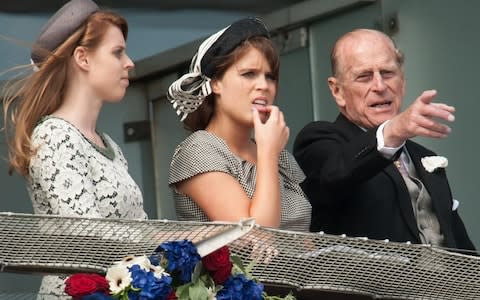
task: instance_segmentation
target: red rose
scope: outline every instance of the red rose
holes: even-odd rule
[[[212,277],[215,283],[218,284],[222,284],[226,282],[226,281],[230,276],[231,274],[232,264],[230,261],[230,266],[225,267],[225,268],[210,272],[212,273]]]
[[[174,300],[178,299],[176,296],[175,291],[173,291],[167,296],[166,300]]]
[[[202,258],[202,262],[205,268],[209,271],[215,271],[221,269],[227,268],[229,267],[231,269],[232,264],[230,260],[230,255],[228,247],[225,246],[213,252]]]
[[[227,280],[230,275],[233,264],[230,260],[230,255],[228,247],[225,246],[202,258],[202,262],[204,266],[211,274],[213,279],[216,284],[223,284]]]
[[[108,293],[109,287],[107,280],[103,276],[96,274],[77,273],[71,276],[66,279],[65,284],[65,292],[74,298],[78,298],[97,292],[101,292]]]

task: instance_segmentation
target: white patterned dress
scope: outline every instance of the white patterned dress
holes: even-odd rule
[[[256,166],[232,153],[223,139],[204,130],[200,130],[193,133],[176,148],[170,167],[169,184],[173,189],[177,216],[178,220],[201,221],[210,221],[194,200],[185,195],[178,192],[175,188],[175,184],[199,174],[210,172],[223,172],[229,174],[238,181],[249,198],[253,197],[256,181]],[[279,174],[281,198],[281,212],[280,229],[308,232],[311,218],[311,206],[299,184],[305,179],[305,175],[292,155],[285,150],[280,153],[279,164]],[[226,194],[225,201],[233,201]]]
[[[147,216],[143,208],[143,200],[141,190],[128,173],[128,165],[118,145],[107,134],[100,134],[107,148],[100,148],[88,140],[78,129],[68,122],[62,119],[50,116],[44,118],[35,128],[32,134],[32,144],[37,150],[30,162],[29,171],[28,189],[35,214],[44,214],[68,216],[137,219],[146,219]],[[47,295],[60,295],[63,291],[63,277],[51,276],[44,276],[40,290],[41,299],[56,299],[60,297]]]

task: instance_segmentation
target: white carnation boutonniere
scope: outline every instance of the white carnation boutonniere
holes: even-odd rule
[[[436,169],[441,168],[446,168],[448,165],[448,160],[446,157],[440,156],[426,156],[421,159],[422,164],[426,170],[427,171],[431,173],[435,171]]]

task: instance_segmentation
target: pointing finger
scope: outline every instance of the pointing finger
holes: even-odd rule
[[[437,94],[437,91],[435,90],[426,90],[428,91],[424,91],[418,98],[419,100],[425,104],[430,104]]]

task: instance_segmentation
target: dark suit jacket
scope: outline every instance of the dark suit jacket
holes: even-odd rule
[[[334,123],[328,122],[313,122],[304,127],[296,138],[294,146],[294,155],[307,177],[302,186],[312,205],[312,218],[311,231],[322,231],[332,234],[342,234],[402,242],[421,243],[410,198],[407,188],[400,173],[391,161],[383,157],[377,150],[376,128],[364,131],[340,114]],[[406,141],[406,147],[415,166],[419,178],[424,184],[431,196],[434,211],[438,218],[447,247],[474,250],[474,247],[457,212],[452,210],[453,199],[444,168],[438,169],[431,173],[426,172],[420,161],[422,157],[436,155],[433,152],[412,141]]]

